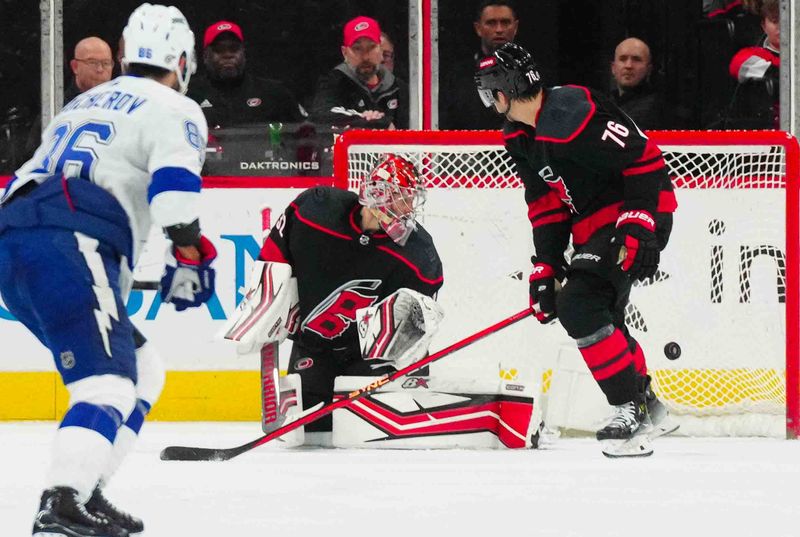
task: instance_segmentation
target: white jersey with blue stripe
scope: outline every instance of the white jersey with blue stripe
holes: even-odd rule
[[[152,223],[162,227],[193,222],[198,216],[198,200],[201,187],[200,171],[204,161],[208,130],[205,118],[199,106],[193,101],[167,86],[148,78],[121,76],[77,96],[54,118],[43,132],[41,144],[32,158],[16,171],[3,199],[30,181],[42,182],[50,176],[59,174],[71,180],[78,178],[89,180],[110,192],[124,208],[130,221],[133,240],[133,263],[137,260],[148,235]]]

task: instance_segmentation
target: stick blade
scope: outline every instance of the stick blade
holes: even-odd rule
[[[231,456],[226,449],[220,449],[180,446],[168,446],[161,451],[160,455],[160,459],[164,461],[221,461],[228,460]]]

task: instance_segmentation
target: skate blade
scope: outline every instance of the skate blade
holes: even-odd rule
[[[603,455],[610,458],[647,457],[653,455],[653,449],[647,434],[637,435],[629,439],[623,440],[606,440],[601,442],[603,446],[602,451]]]
[[[648,433],[648,437],[650,440],[654,440],[659,437],[666,436],[676,431],[681,426],[676,422],[668,417],[658,425],[654,425]]]

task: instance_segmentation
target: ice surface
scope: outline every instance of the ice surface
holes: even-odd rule
[[[591,439],[561,439],[544,451],[387,451],[314,449],[286,450],[265,445],[230,461],[213,463],[163,462],[158,459],[160,448],[170,444],[231,447],[259,437],[259,425],[251,423],[146,423],[140,442],[106,492],[114,502],[145,520],[147,537],[310,536],[394,535],[435,536],[497,536],[620,537],[645,535],[649,537],[797,537],[800,533],[800,442],[766,439],[705,439],[665,438],[655,441],[655,454],[648,459],[612,460],[602,457],[598,444]],[[41,490],[55,423],[0,423],[0,537],[29,535]]]

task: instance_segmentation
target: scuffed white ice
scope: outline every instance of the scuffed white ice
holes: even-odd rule
[[[432,536],[486,536],[621,537],[643,535],[649,537],[800,537],[800,442],[764,439],[707,439],[661,438],[654,443],[655,453],[650,459],[612,460],[602,457],[598,443],[589,439],[561,439],[544,451],[438,451],[284,450],[265,445],[230,461],[213,463],[162,462],[157,458],[160,449],[171,444],[231,447],[253,439],[260,435],[258,424],[204,423],[181,424],[147,423],[137,447],[108,489],[108,496],[120,506],[145,519],[147,537],[307,536],[397,535]],[[0,423],[0,536],[29,536],[41,489],[55,423]]]

